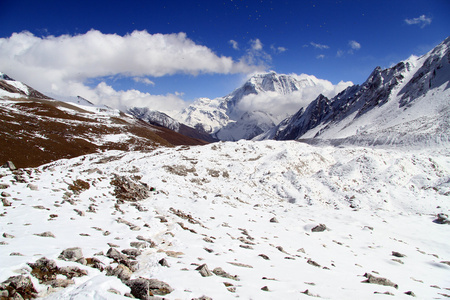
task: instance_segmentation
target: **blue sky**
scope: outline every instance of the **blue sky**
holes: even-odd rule
[[[332,1],[253,0],[155,1],[17,1],[1,0],[0,5],[0,56],[0,70],[43,91],[55,94],[79,93],[88,98],[105,103],[108,95],[122,105],[128,103],[151,106],[153,102],[165,101],[171,105],[181,105],[180,99],[189,102],[198,97],[212,98],[226,95],[239,86],[251,72],[273,70],[279,73],[309,74],[336,84],[341,80],[361,84],[376,66],[387,67],[412,55],[424,54],[446,38],[450,32],[450,0]],[[114,47],[122,41],[130,41],[134,46]],[[158,42],[159,48],[148,51],[140,43],[151,48]],[[142,100],[133,102],[133,95]],[[134,88],[134,93],[125,93]],[[185,60],[177,61],[181,55]]]

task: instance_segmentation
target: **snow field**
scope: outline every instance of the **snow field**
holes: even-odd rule
[[[411,299],[405,292],[412,291],[420,299],[443,298],[450,293],[450,266],[441,262],[450,261],[449,226],[433,223],[436,214],[450,211],[450,157],[447,149],[419,151],[351,148],[315,147],[296,142],[258,142],[240,141],[235,143],[218,143],[197,147],[160,148],[148,153],[112,151],[54,162],[23,174],[27,182],[16,182],[10,170],[0,168],[0,182],[9,186],[3,190],[13,205],[1,207],[0,227],[2,232],[10,234],[13,238],[0,237],[1,282],[13,275],[31,272],[27,264],[44,256],[60,265],[71,264],[88,270],[88,276],[75,278],[75,284],[65,289],[52,291],[34,281],[42,296],[52,299],[126,299],[123,295],[130,290],[116,278],[89,267],[56,259],[63,249],[80,246],[85,257],[97,257],[107,266],[115,263],[98,252],[106,253],[112,243],[119,250],[125,249],[140,236],[151,239],[157,246],[144,249],[138,258],[139,268],[133,275],[165,281],[175,289],[167,299],[190,299],[204,295],[217,299],[298,299],[309,298],[304,292],[327,299],[368,299],[384,297],[375,293],[389,292],[400,298]],[[116,200],[111,182],[114,174],[128,177],[156,188],[149,198],[137,202],[145,210],[138,210],[130,201],[119,205],[121,212],[115,208]],[[239,281],[218,276],[203,277],[194,269],[205,263],[210,270],[220,267],[230,274],[238,276]],[[393,287],[363,283],[365,273],[387,278],[398,285],[398,289]],[[67,188],[77,179],[88,182],[90,187],[77,195]],[[328,230],[312,233],[311,228],[324,223]],[[139,231],[117,221],[119,217],[139,227]],[[171,267],[163,267],[157,262],[165,257]],[[34,235],[48,231],[54,234],[54,238]],[[121,296],[108,292],[111,287],[118,290]],[[401,258],[392,255],[392,250],[404,254]],[[180,217],[177,210],[191,218]],[[96,212],[88,212],[93,204]],[[24,256],[10,255],[17,251]],[[168,222],[161,222],[163,216]],[[277,222],[270,221],[274,216]]]

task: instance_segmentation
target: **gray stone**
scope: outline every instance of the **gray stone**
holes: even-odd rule
[[[44,232],[39,234],[34,234],[34,235],[42,237],[50,237],[55,238],[55,236],[52,232],[46,231],[48,232]]]
[[[171,286],[166,283],[155,279],[149,279],[140,277],[140,278],[128,281],[127,285],[131,288],[131,294],[137,298],[142,299],[147,299],[151,295],[165,295],[170,293],[174,290]]]
[[[37,297],[37,291],[34,286],[29,276],[17,275],[19,276],[13,276],[9,277],[6,281],[2,282],[0,289],[8,291],[8,299],[29,299]]]
[[[11,197],[11,194],[7,193],[9,192],[3,191],[2,191],[0,195],[3,197]]]
[[[239,281],[239,279],[237,275],[232,275],[223,270],[221,267],[216,267],[212,272],[216,275],[222,277],[234,280]]]
[[[135,248],[130,248],[132,249],[123,249],[121,252],[126,255],[133,258],[134,260],[137,256],[141,255],[142,252],[139,250]]]
[[[107,276],[115,276],[125,283],[131,278],[133,272],[126,266],[122,264],[119,264],[116,268],[112,269],[111,267],[107,267],[106,270]]]
[[[2,237],[3,236],[5,238],[12,238],[10,239],[15,238],[15,236],[7,233],[3,233]]]
[[[169,267],[170,267],[170,266],[165,258],[162,258],[162,259],[157,262],[162,266]]]
[[[38,190],[38,186],[34,184],[32,184],[31,183],[26,186],[31,190],[37,191]]]
[[[311,229],[312,232],[322,232],[326,230],[327,230],[327,228],[325,224],[320,224]]]
[[[364,276],[365,277],[368,279],[362,282],[364,283],[368,283],[382,285],[387,286],[391,286],[397,289],[398,289],[398,285],[387,279],[386,278],[373,276],[373,275],[369,273],[365,273]]]
[[[275,218],[277,217],[274,217],[270,219],[270,222],[273,223],[279,223],[277,219]]]
[[[75,283],[74,280],[70,279],[56,279],[46,282],[47,285],[49,285],[54,288],[65,288]]]
[[[11,161],[7,161],[5,165],[8,169],[9,167],[9,170],[13,171],[17,170],[17,169],[13,162]]]
[[[74,247],[72,248],[68,248],[62,251],[58,258],[62,260],[72,261],[76,261],[82,258],[83,258],[83,256],[82,249],[78,247]]]
[[[204,277],[212,276],[213,274],[209,269],[206,264],[203,264],[196,268],[196,270]]]
[[[55,279],[58,274],[58,266],[57,266],[55,261],[54,260],[50,260],[45,257],[43,257],[39,259],[34,263],[28,263],[32,270],[31,273],[34,277],[38,279],[40,283],[44,283]]]
[[[69,279],[71,279],[75,277],[80,277],[88,275],[88,273],[87,271],[76,266],[66,266],[68,267],[63,267],[59,268],[58,273],[63,275],[67,277]]]

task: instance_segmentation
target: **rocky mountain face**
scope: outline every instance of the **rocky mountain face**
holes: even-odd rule
[[[12,160],[17,167],[35,167],[58,159],[74,157],[85,154],[108,150],[147,150],[154,149],[160,146],[187,145],[199,145],[207,143],[201,140],[188,137],[168,129],[151,125],[115,109],[95,106],[84,99],[78,98],[77,103],[71,103],[59,101],[50,98],[22,83],[14,80],[5,74],[1,74],[0,81],[0,141],[0,164]]]
[[[449,120],[450,114],[450,50],[450,38],[447,39],[428,53],[419,58],[412,57],[388,69],[377,67],[363,84],[350,87],[331,99],[321,95],[316,99],[305,109],[301,109],[295,114],[261,135],[257,139],[291,140],[302,139],[344,139],[349,142],[368,144],[409,144],[418,142],[431,143],[448,143],[450,132]]]
[[[157,126],[164,127],[189,137],[206,141],[207,142],[214,142],[219,140],[214,138],[209,134],[200,128],[200,130],[190,127],[179,122],[162,112],[151,110],[145,107],[141,108],[135,107],[128,110],[127,112],[137,118],[150,124]]]
[[[240,87],[227,96],[214,99],[201,98],[185,109],[178,115],[175,118],[181,122],[209,133],[220,140],[229,141],[234,141],[242,139],[250,139],[264,132],[279,123],[282,119],[262,109],[258,109],[246,110],[241,107],[242,102],[245,97],[251,95],[262,95],[271,93],[278,96],[283,95],[288,95],[307,87],[312,87],[317,85],[317,79],[313,76],[305,76],[300,79],[287,75],[272,72],[263,74],[257,74],[252,77]]]

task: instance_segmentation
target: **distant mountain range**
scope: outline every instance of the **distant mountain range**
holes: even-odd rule
[[[314,143],[326,140],[335,143],[345,143],[367,145],[413,145],[440,144],[449,142],[450,98],[450,83],[449,50],[450,38],[448,38],[422,57],[411,57],[387,69],[375,68],[368,78],[363,84],[349,86],[336,95],[327,98],[326,93],[331,94],[319,79],[312,76],[304,75],[300,78],[273,72],[255,75],[233,92],[226,96],[214,99],[200,98],[173,118],[181,124],[186,124],[223,141],[235,141],[241,139],[305,140]],[[263,99],[261,103],[273,101],[273,108],[284,97],[298,98],[308,89],[317,92],[316,97],[292,115],[276,114],[265,106],[258,107],[258,102],[253,100]],[[150,121],[151,117],[145,120]]]

